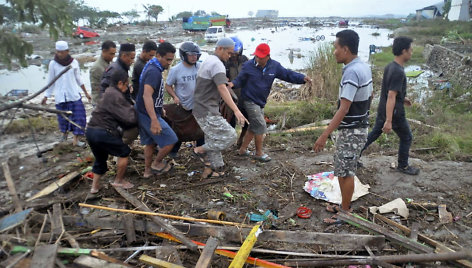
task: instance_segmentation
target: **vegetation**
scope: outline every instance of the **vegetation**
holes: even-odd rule
[[[146,11],[148,17],[154,18],[156,22],[158,21],[158,17],[160,13],[162,13],[164,9],[159,5],[150,5],[148,6],[144,5],[144,7]]]
[[[31,132],[32,129],[39,132],[47,132],[57,130],[58,125],[56,117],[52,117],[36,116],[37,117],[32,117],[25,119],[21,119],[15,120],[10,123],[3,128],[1,132],[3,134],[7,134],[26,133]]]

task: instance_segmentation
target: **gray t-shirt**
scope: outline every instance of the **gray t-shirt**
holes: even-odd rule
[[[196,83],[197,72],[200,67],[200,63],[197,62],[197,64],[189,67],[182,62],[170,69],[166,82],[167,85],[174,86],[175,93],[180,100],[181,106],[186,110],[192,110],[194,105],[193,102]]]
[[[202,64],[198,72],[194,96],[194,104],[193,115],[196,117],[205,117],[209,115],[219,115],[219,102],[221,97],[217,89],[218,85],[225,84],[228,80],[226,76],[226,70],[222,61],[216,55],[210,55]]]

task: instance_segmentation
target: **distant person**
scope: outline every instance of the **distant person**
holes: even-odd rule
[[[335,130],[338,129],[336,141],[336,150],[334,154],[334,175],[338,177],[342,199],[341,205],[328,205],[325,210],[336,213],[341,210],[346,211],[351,211],[351,201],[354,191],[354,178],[356,174],[357,166],[357,162],[362,148],[367,140],[367,136],[369,123],[368,118],[373,89],[372,82],[372,74],[369,66],[358,57],[359,36],[355,31],[349,30],[344,30],[336,33],[336,39],[334,43],[335,48],[334,53],[337,63],[344,64],[342,77],[339,90],[338,109],[331,121],[329,125],[316,141],[313,147],[316,154],[322,151],[330,134]],[[325,223],[332,224],[343,223],[335,216],[324,219]]]
[[[128,145],[124,144],[122,138],[122,129],[131,128],[137,126],[137,117],[136,112],[132,104],[128,102],[124,94],[128,90],[129,78],[128,73],[122,70],[118,70],[113,73],[110,79],[110,87],[106,89],[100,102],[96,109],[92,112],[92,116],[87,126],[86,135],[88,142],[95,157],[95,160],[92,171],[94,174],[90,193],[95,194],[100,190],[99,180],[107,171],[107,163],[108,155],[112,155],[118,157],[116,174],[115,179],[112,185],[116,187],[121,187],[127,189],[132,188],[134,185],[124,179],[129,156],[131,151]]]
[[[109,86],[110,86],[111,82],[111,77],[114,72],[118,70],[122,70],[128,73],[132,64],[133,64],[136,55],[135,50],[135,44],[125,43],[120,45],[119,54],[117,60],[109,65],[106,69],[102,76],[101,85],[101,93],[102,95]],[[126,97],[131,104],[132,102],[129,89],[125,94]]]
[[[94,63],[90,70],[90,77],[92,97],[93,104],[95,105],[99,102],[100,96],[101,86],[101,82],[103,74],[106,69],[110,64],[115,56],[116,52],[116,45],[113,41],[107,40],[102,43],[101,48],[101,54],[99,58]]]
[[[263,152],[263,142],[264,136],[267,130],[264,114],[264,110],[273,82],[277,78],[291,83],[302,84],[306,82],[311,82],[311,78],[303,74],[284,68],[281,64],[270,57],[270,49],[269,45],[265,43],[261,43],[256,48],[254,54],[254,58],[244,64],[240,72],[236,78],[228,85],[233,88],[242,88],[241,93],[241,101],[244,109],[248,116],[249,126],[239,150],[239,155],[249,155],[248,146],[254,138],[256,150],[253,156],[254,159],[263,162],[271,161],[270,156]]]
[[[247,121],[235,104],[230,94],[226,85],[228,81],[224,64],[229,58],[234,48],[234,43],[232,39],[228,38],[223,38],[217,41],[214,55],[210,55],[202,64],[198,72],[194,97],[194,107],[192,112],[198,124],[204,133],[205,143],[203,146],[207,156],[206,160],[210,163],[205,163],[205,167],[202,173],[202,178],[221,177],[225,175],[224,168],[224,163],[221,151],[226,149],[234,143],[237,137],[236,132],[222,116],[219,111],[219,102],[221,97],[234,113],[239,123],[243,124]]]
[[[161,73],[172,64],[176,50],[174,46],[166,41],[158,45],[156,57],[152,59],[145,65],[140,78],[140,88],[136,100],[136,107],[138,115],[139,129],[141,144],[145,146],[144,148],[145,168],[143,178],[149,178],[154,174],[159,175],[167,173],[172,169],[172,165],[163,160],[169,153],[178,139],[171,127],[162,118],[163,114],[164,92],[164,81]],[[159,148],[156,158],[152,160],[153,154],[157,144]]]
[[[135,63],[134,63],[132,76],[133,90],[131,94],[131,98],[135,101],[139,90],[139,79],[143,69],[147,62],[154,57],[155,57],[157,49],[157,45],[154,41],[148,40],[143,44],[142,51],[139,56]]]
[[[226,75],[230,81],[234,80],[238,75],[241,71],[243,64],[249,60],[243,53],[243,44],[241,40],[237,37],[231,37],[235,44],[235,46],[229,60],[225,63],[226,71]],[[220,109],[224,118],[229,118],[229,122],[232,127],[236,127],[237,120],[232,111],[225,103],[224,105],[220,106]],[[238,107],[245,117],[248,117],[243,107],[241,97],[241,88],[233,88],[230,92],[232,91],[237,98],[237,105]],[[236,144],[238,149],[241,145],[248,126],[249,125],[245,124],[242,129],[241,133]]]
[[[197,75],[200,65],[198,61],[201,54],[199,46],[192,42],[185,42],[180,46],[179,51],[181,62],[171,68],[167,77],[165,88],[168,93],[172,96],[174,104],[179,105],[182,109],[186,111],[191,115],[194,104],[194,95]],[[195,142],[196,146],[193,151],[195,155],[203,159],[204,151],[201,146],[205,143],[203,138]],[[174,158],[178,156],[178,152],[181,146],[182,141],[177,141],[169,155]]]
[[[404,69],[404,64],[411,59],[412,53],[412,49],[411,45],[413,41],[410,37],[398,37],[394,39],[392,50],[394,57],[394,61],[390,63],[385,67],[384,71],[376,121],[374,127],[368,135],[367,141],[362,151],[363,151],[383,133],[389,134],[392,129],[396,133],[400,140],[398,155],[398,163],[397,170],[409,175],[418,175],[420,171],[419,168],[409,165],[409,151],[413,137],[407,120],[404,106],[411,106],[411,102],[406,96],[407,81]]]
[[[81,99],[80,88],[89,101],[92,101],[91,97],[87,91],[80,75],[80,67],[78,61],[72,58],[69,53],[68,43],[65,41],[57,41],[55,45],[56,51],[54,59],[49,64],[49,83],[70,64],[72,69],[66,72],[54,83],[46,90],[41,104],[45,105],[49,96],[50,98],[53,93],[55,97],[56,109],[62,111],[72,111],[72,115],[67,118],[76,124],[73,124],[65,119],[61,115],[57,114],[59,128],[63,135],[60,141],[66,141],[70,131],[74,134],[73,145],[82,147],[86,144],[79,140],[79,136],[83,136],[86,123],[86,114],[84,105]]]

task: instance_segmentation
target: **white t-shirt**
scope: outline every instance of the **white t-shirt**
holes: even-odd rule
[[[167,85],[174,86],[175,93],[180,100],[181,106],[186,110],[192,110],[194,105],[194,94],[196,83],[197,72],[200,67],[200,63],[197,62],[197,64],[189,67],[180,62],[180,63],[170,69],[166,82]]]

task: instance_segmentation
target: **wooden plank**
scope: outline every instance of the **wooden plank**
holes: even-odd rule
[[[205,268],[210,267],[211,263],[211,259],[212,260],[219,242],[218,239],[214,238],[215,237],[210,237],[207,241],[205,246],[199,258],[195,267],[196,268]]]
[[[244,266],[245,262],[248,257],[262,230],[260,227],[260,225],[256,225],[251,231],[246,238],[241,247],[238,251],[236,255],[230,265],[229,268],[241,268]]]
[[[127,264],[119,260],[109,256],[102,252],[94,250],[91,251],[91,256],[92,256],[110,263],[119,264],[126,267],[134,267],[134,266]]]
[[[127,240],[127,244],[130,245],[135,242],[136,242],[136,233],[134,225],[134,218],[132,214],[126,214],[122,216],[122,218],[124,225],[124,229]]]
[[[387,239],[404,247],[418,253],[430,253],[434,251],[433,249],[429,247],[407,238],[403,236],[393,232],[381,226],[366,220],[359,216],[358,215],[354,216],[349,213],[340,212],[342,213],[338,213],[338,218],[347,222],[350,224],[354,225],[356,224],[360,226],[368,229],[376,233],[384,235]]]
[[[175,264],[179,265],[183,265],[178,252],[177,250],[170,241],[166,240],[162,241],[161,246],[155,249],[156,258],[163,259]]]
[[[154,267],[175,268],[186,268],[183,266],[171,263],[166,261],[151,257],[147,255],[144,254],[140,256],[139,260],[144,263],[150,265]]]
[[[15,185],[11,176],[10,170],[7,162],[2,162],[2,166],[5,179],[6,180],[9,191],[12,198],[13,203],[15,207],[15,211],[17,212],[21,212],[23,210],[22,205],[22,203],[17,194]]]
[[[16,213],[2,218],[0,221],[0,233],[3,232],[10,230],[22,224],[26,219],[31,212],[32,210],[30,207],[29,209],[22,211]]]
[[[380,235],[339,234],[337,233],[326,233],[299,231],[266,230],[261,234],[256,245],[261,245],[265,242],[278,242],[295,243],[316,245],[324,251],[332,250],[343,251],[362,250],[364,245],[368,245],[373,250],[381,250],[385,245],[385,237]],[[249,234],[250,228],[239,228],[231,226],[224,227],[198,224],[184,223],[171,223],[174,227],[190,236],[212,236],[221,240],[228,242],[240,243],[242,239]],[[69,226],[86,226],[90,228],[98,228],[120,230],[124,229],[123,223],[115,218],[101,218],[91,217],[63,216],[64,223]],[[134,220],[135,229],[139,231],[158,232],[163,232],[164,229],[150,221]]]
[[[53,212],[51,220],[51,232],[54,240],[58,238],[62,235],[64,230],[64,226],[62,220],[62,215],[61,204],[57,203],[53,205]]]
[[[57,254],[58,246],[57,244],[50,244],[46,245],[41,245],[35,248],[31,264],[31,267],[40,268],[54,268],[55,266],[56,254]]]
[[[418,240],[436,248],[435,252],[439,253],[444,252],[455,252],[454,250],[439,242],[419,233],[418,236]],[[384,222],[389,225],[397,228],[404,232],[407,236],[411,234],[411,230],[407,227],[394,221],[387,218],[379,214],[374,214],[374,218],[378,219]],[[469,268],[472,268],[472,262],[471,262],[467,260],[458,260],[454,262],[456,262],[459,264]]]
[[[33,196],[26,200],[28,202],[38,198],[45,196],[53,192],[64,185],[69,182],[73,179],[80,175],[80,172],[76,171],[73,172],[68,174],[55,182],[52,183],[47,186]]]
[[[121,264],[114,263],[110,263],[104,260],[96,258],[89,256],[83,255],[75,259],[73,263],[79,265],[80,267],[97,268],[95,267],[106,268],[125,268],[129,267]]]
[[[159,226],[176,237],[192,251],[197,251],[198,249],[197,245],[196,245],[181,232],[171,225],[166,223],[161,217],[157,216],[150,216],[151,220]],[[129,202],[139,210],[142,210],[148,212],[152,212],[147,206],[125,190],[119,187],[114,187],[117,192]]]
[[[409,238],[413,240],[413,241],[417,241],[418,239],[418,232],[419,224],[417,222],[413,222],[412,225],[411,232],[409,236]],[[408,253],[412,254],[413,252],[410,250]]]

